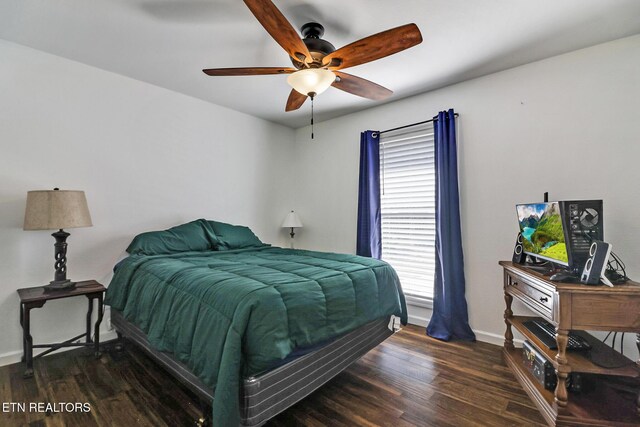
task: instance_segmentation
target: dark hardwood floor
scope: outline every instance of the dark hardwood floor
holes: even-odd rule
[[[543,419],[503,362],[500,347],[482,343],[444,343],[425,336],[423,328],[409,326],[370,352],[355,364],[317,391],[268,423],[271,427],[300,425],[311,426],[529,426],[544,425]],[[98,361],[85,349],[74,350],[35,360],[35,378],[27,380],[22,379],[23,366],[19,364],[0,367],[0,402],[37,403],[89,402],[91,406],[90,412],[58,413],[53,414],[22,412],[0,412],[0,426],[193,426],[195,421],[210,409],[207,403],[199,402],[143,353],[130,344],[123,353],[115,351],[112,344],[106,344],[103,356]]]

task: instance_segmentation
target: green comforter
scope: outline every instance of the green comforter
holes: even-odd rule
[[[312,346],[345,333],[381,316],[396,315],[406,324],[406,306],[396,272],[386,262],[352,255],[264,247],[229,251],[190,252],[168,255],[130,256],[118,265],[107,292],[106,303],[118,310],[130,321],[145,331],[151,344],[158,350],[170,352],[205,383],[215,389],[213,416],[215,426],[237,426],[239,422],[239,388],[242,377],[254,375],[271,368],[296,349]]]

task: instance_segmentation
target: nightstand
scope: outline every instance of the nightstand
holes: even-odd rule
[[[44,287],[37,287],[18,289],[20,301],[20,321],[23,331],[23,355],[22,360],[27,365],[23,377],[28,378],[33,377],[33,359],[50,353],[64,347],[94,346],[96,358],[100,356],[99,347],[99,327],[103,317],[103,298],[106,288],[95,280],[77,282],[76,288],[57,291],[45,291]],[[86,296],[88,300],[88,310],[86,316],[86,332],[60,343],[44,344],[33,344],[30,328],[30,313],[31,309],[43,307],[47,301],[73,297]],[[97,298],[98,317],[94,326],[94,340],[91,339],[91,321],[94,303]],[[49,349],[34,357],[32,348],[47,348]],[[73,342],[84,337],[86,342],[75,343]]]

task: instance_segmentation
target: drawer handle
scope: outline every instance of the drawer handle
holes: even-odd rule
[[[540,297],[539,300],[544,303],[546,303],[548,300],[548,298],[546,297]]]

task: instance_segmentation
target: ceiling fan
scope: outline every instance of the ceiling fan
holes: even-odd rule
[[[287,82],[293,87],[286,104],[285,111],[289,112],[300,108],[309,96],[312,99],[330,86],[355,95],[374,100],[382,100],[391,95],[392,91],[368,80],[339,71],[343,69],[367,63],[399,52],[423,42],[421,34],[416,24],[408,24],[370,36],[347,45],[337,50],[332,44],[321,38],[325,32],[323,26],[314,22],[303,25],[301,29],[303,40],[284,16],[270,0],[244,0],[244,2],[265,29],[289,55],[294,67],[267,67],[203,69],[204,73],[210,76],[237,76],[283,74],[288,74]]]

